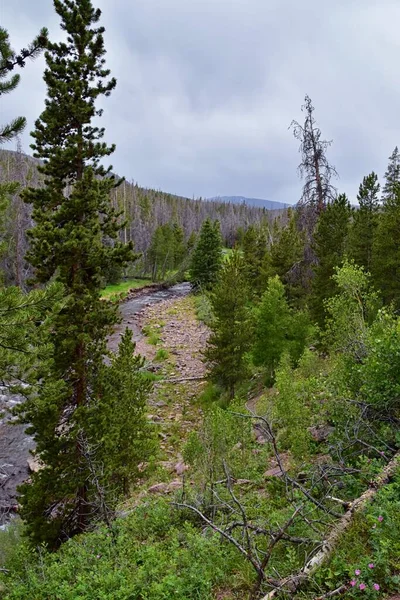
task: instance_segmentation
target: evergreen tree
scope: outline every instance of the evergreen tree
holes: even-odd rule
[[[262,266],[267,250],[267,243],[265,234],[261,228],[257,228],[254,226],[250,226],[245,233],[242,244],[246,275],[249,287],[253,297],[261,296],[263,283],[262,272]]]
[[[383,202],[389,201],[395,199],[397,186],[400,184],[400,155],[397,145],[389,158],[389,162],[387,170],[385,173],[385,184],[383,188],[382,198]]]
[[[400,183],[394,190],[394,195],[386,199],[383,205],[377,228],[373,246],[372,265],[372,275],[375,288],[381,291],[383,300],[387,304],[393,302],[396,309],[400,309],[400,246],[399,242],[400,236]]]
[[[164,278],[167,271],[173,268],[174,264],[174,235],[171,226],[167,224],[159,226],[155,229],[147,255],[153,281]]]
[[[236,229],[235,238],[235,247],[239,248],[243,248],[243,245],[245,233],[244,227],[240,226]]]
[[[298,230],[297,226],[295,213],[289,209],[288,212],[288,223],[282,227],[280,221],[275,219],[272,236],[273,240],[269,252],[265,257],[263,265],[263,279],[265,282],[264,289],[269,278],[278,275],[281,280],[285,285],[287,297],[291,304],[298,302],[299,297],[302,292],[301,269],[304,250],[304,238]]]
[[[266,370],[268,382],[272,382],[275,371],[283,354],[287,352],[293,360],[297,361],[303,352],[306,342],[312,331],[307,313],[300,311],[295,311],[289,306],[285,294],[285,288],[277,275],[269,279],[267,288],[262,297],[260,304],[256,307],[254,315],[255,329],[255,340],[252,352],[254,364],[258,366],[263,366]]]
[[[357,265],[364,267],[367,271],[371,271],[373,242],[378,222],[379,201],[378,196],[380,187],[377,176],[373,171],[369,176],[364,177],[363,182],[360,186],[357,198],[359,203],[359,209],[354,212],[353,219],[349,233],[348,252],[349,258],[353,259]]]
[[[92,120],[103,113],[95,105],[98,99],[111,93],[116,84],[105,67],[104,28],[97,26],[102,11],[93,7],[91,0],[54,0],[55,10],[61,18],[61,26],[67,35],[67,41],[47,44],[45,77],[48,93],[45,109],[38,120],[33,135],[35,156],[43,160],[44,189],[28,189],[25,199],[33,205],[34,229],[30,232],[31,246],[28,257],[35,270],[37,282],[44,283],[54,278],[65,286],[66,303],[54,321],[52,334],[53,354],[37,375],[37,389],[23,407],[23,417],[36,441],[36,453],[44,466],[22,490],[21,513],[35,542],[45,541],[53,546],[72,535],[83,531],[88,527],[97,495],[85,447],[96,447],[98,441],[90,423],[91,407],[101,400],[96,395],[100,375],[103,369],[107,338],[117,320],[116,308],[100,299],[102,272],[111,264],[123,264],[132,257],[131,245],[124,246],[116,241],[119,228],[118,215],[110,205],[110,191],[116,184],[113,175],[99,163],[115,150],[102,141],[104,129],[92,125]],[[112,244],[102,243],[106,239],[113,240]]]
[[[168,271],[178,268],[182,263],[185,257],[186,251],[184,240],[184,233],[182,228],[175,222],[171,227],[170,222],[157,227],[154,232],[149,249],[147,253],[147,257],[148,267],[150,268],[153,280],[164,279]]]
[[[207,218],[203,223],[196,246],[192,254],[190,269],[190,280],[195,288],[210,289],[216,280],[221,267],[222,255],[222,244],[219,221],[212,222]]]
[[[186,249],[187,255],[191,255],[192,252],[195,247],[197,239],[197,235],[196,231],[193,230],[190,235],[187,242],[186,247]]]
[[[249,293],[245,273],[245,264],[243,258],[238,251],[234,250],[230,256],[224,263],[220,272],[218,280],[211,295],[211,301],[214,317],[211,326],[211,332],[205,353],[205,357],[210,366],[209,379],[227,391],[230,399],[234,397],[238,385],[243,382],[248,372],[246,353],[249,349],[251,344],[251,330],[247,305]]]
[[[185,247],[184,238],[184,232],[182,227],[175,222],[172,228],[173,233],[174,251],[174,269],[178,268],[181,264],[185,256],[186,251]]]
[[[122,493],[128,493],[130,484],[140,476],[139,465],[148,460],[149,456],[155,448],[151,429],[146,414],[146,402],[153,385],[142,371],[146,360],[139,355],[134,355],[135,345],[132,339],[132,331],[126,329],[119,346],[118,353],[110,359],[112,364],[104,366],[99,378],[97,400],[91,408],[89,432],[88,439],[98,440],[95,458],[103,467],[100,480],[108,504],[114,505]]]
[[[314,318],[321,327],[324,325],[325,317],[324,301],[337,293],[337,284],[332,277],[335,272],[335,267],[341,266],[345,257],[346,246],[351,212],[349,200],[345,194],[341,194],[329,204],[320,216],[314,234],[313,249],[317,261],[313,268],[314,276],[312,283],[312,295],[310,299],[310,307]]]
[[[39,353],[43,353],[45,349],[45,333],[50,325],[52,313],[56,314],[58,306],[62,296],[62,287],[57,284],[53,284],[44,290],[35,290],[26,295],[17,287],[0,288],[0,379],[4,385],[17,380],[22,377],[26,378],[32,365],[37,363]],[[20,81],[20,74],[14,74],[10,79],[5,80],[16,66],[23,67],[27,58],[33,59],[38,56],[47,42],[47,30],[43,29],[31,45],[16,54],[11,48],[7,31],[0,27],[0,96],[10,93],[15,89]],[[21,133],[25,126],[27,120],[23,117],[17,117],[10,123],[2,127],[0,131],[0,145],[11,140]],[[14,182],[0,183],[0,223],[5,225],[4,215],[9,203],[9,196],[18,192],[18,183]],[[0,243],[0,255],[4,250],[3,243]]]

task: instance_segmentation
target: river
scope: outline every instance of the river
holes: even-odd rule
[[[16,488],[29,477],[28,461],[31,457],[30,451],[34,448],[33,439],[25,433],[25,426],[13,424],[14,419],[11,414],[12,407],[23,401],[21,397],[9,394],[5,388],[0,387],[0,523],[0,527],[4,526],[15,513],[18,504]],[[134,296],[120,305],[121,322],[116,328],[114,333],[109,340],[109,346],[112,351],[116,351],[122,333],[126,327],[132,329],[136,341],[140,339],[142,334],[137,322],[137,316],[145,307],[173,297],[179,298],[190,294],[191,287],[189,283],[181,283],[171,287],[155,291],[140,291]]]

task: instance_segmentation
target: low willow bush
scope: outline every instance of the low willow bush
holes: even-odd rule
[[[241,557],[228,545],[222,542],[213,534],[205,535],[189,521],[183,513],[172,508],[166,500],[162,499],[143,505],[126,518],[117,520],[111,530],[105,527],[77,537],[64,544],[57,553],[51,554],[42,549],[38,554],[22,542],[9,554],[9,559],[4,566],[10,573],[1,575],[1,597],[7,600],[137,600],[212,600],[214,588],[232,583],[235,572],[246,570],[246,566],[241,565]]]

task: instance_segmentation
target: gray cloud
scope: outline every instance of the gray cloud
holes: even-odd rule
[[[399,4],[397,0],[337,0],[329,4],[315,0],[182,0],[94,0],[103,11],[108,63],[118,81],[117,91],[104,104],[104,122],[109,140],[118,143],[113,162],[115,170],[145,185],[188,196],[243,195],[295,202],[300,195],[301,183],[297,178],[298,147],[288,128],[292,118],[301,120],[300,107],[307,92],[316,107],[316,117],[325,137],[334,140],[329,156],[340,174],[337,186],[354,198],[361,178],[373,169],[383,175],[389,154],[400,139],[398,119],[399,87],[397,81]],[[21,47],[32,38],[41,25],[48,26],[54,38],[60,35],[51,0],[15,0],[11,3],[0,0],[0,22],[8,28],[15,48]],[[3,121],[18,113],[26,115],[31,129],[43,106],[45,91],[41,76],[45,62],[41,59],[26,67],[20,88],[14,94],[1,100],[0,110]],[[26,148],[30,145],[27,132],[23,140]]]

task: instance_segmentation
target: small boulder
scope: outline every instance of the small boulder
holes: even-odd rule
[[[37,458],[33,457],[31,457],[27,459],[27,463],[29,471],[32,473],[36,473],[40,470],[42,466],[40,462]]]
[[[279,467],[280,466],[278,466],[270,469],[265,472],[264,475],[265,478],[272,477],[281,477],[284,475]]]
[[[178,462],[175,466],[175,468],[174,469],[178,476],[180,476],[184,474],[184,472],[188,470],[188,466],[183,462]]]
[[[168,489],[168,484],[164,482],[156,484],[155,484],[151,486],[148,490],[149,493],[156,494],[160,494],[167,493]]]
[[[334,427],[327,425],[316,425],[318,426],[309,427],[308,430],[313,440],[320,443],[326,441],[331,434],[333,433],[334,429]]]
[[[183,485],[181,480],[174,480],[170,482],[167,487],[167,492],[171,492],[176,490],[182,488],[182,484]]]

